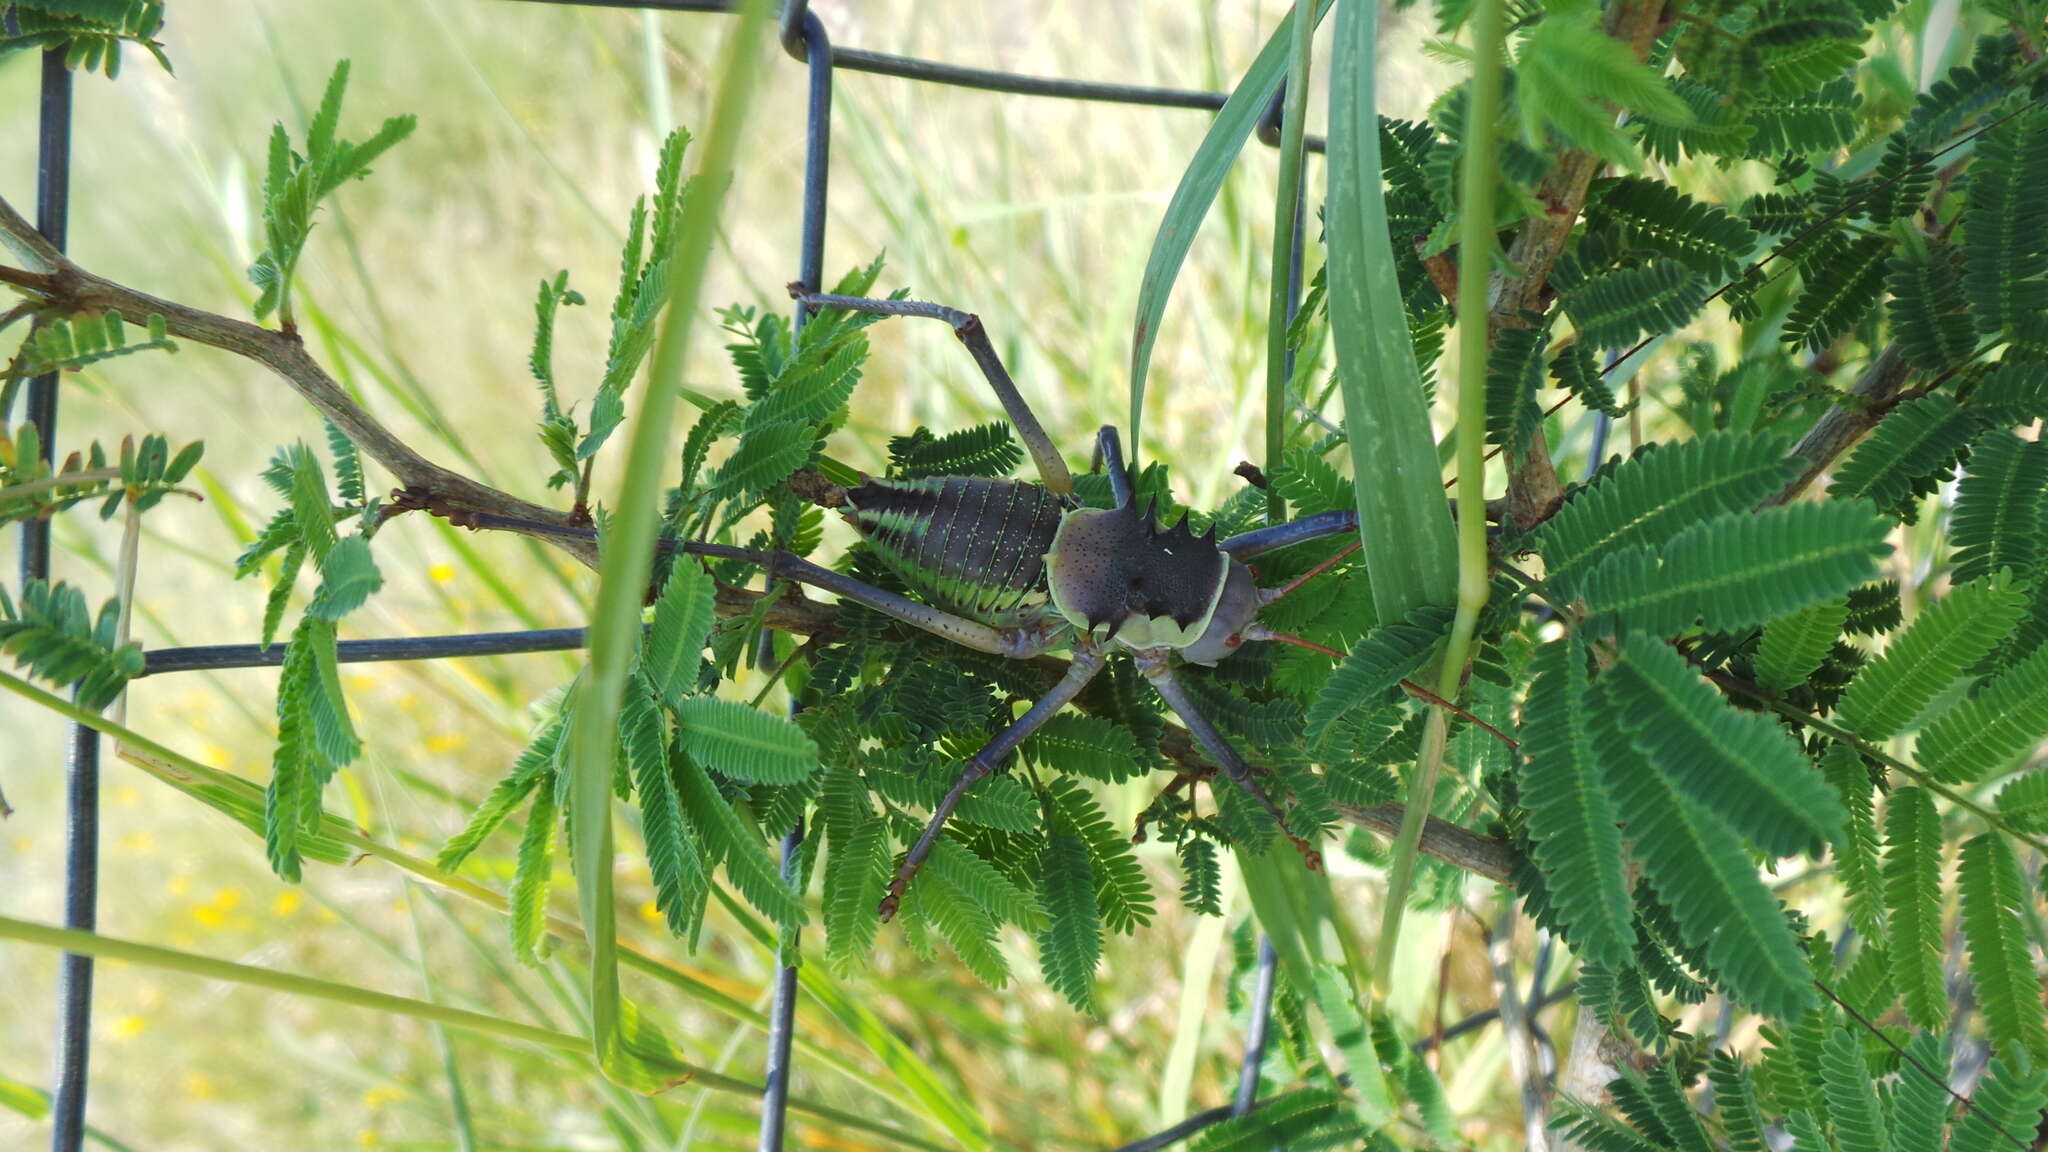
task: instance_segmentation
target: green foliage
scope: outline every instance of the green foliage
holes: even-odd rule
[[[1543,417],[1534,397],[1545,379],[1544,360],[1548,337],[1548,323],[1538,323],[1531,326],[1502,329],[1489,359],[1487,381],[1487,442],[1518,456],[1525,452]]]
[[[1965,582],[1998,572],[2031,573],[2048,555],[2048,444],[2022,440],[2008,432],[1991,431],[1978,440],[1959,486],[1950,530],[1955,580]]]
[[[1311,738],[1321,738],[1336,720],[1356,708],[1384,702],[1397,687],[1401,679],[1421,668],[1449,629],[1453,613],[1444,608],[1423,605],[1401,620],[1383,625],[1362,638],[1323,685],[1306,717],[1306,729]]]
[[[827,844],[822,903],[828,958],[835,970],[845,972],[864,960],[881,922],[875,910],[887,885],[889,858],[885,825],[872,806],[858,772],[841,766],[828,770],[818,803]]]
[[[1190,1152],[1257,1152],[1276,1147],[1310,1149],[1357,1147],[1362,1139],[1375,1152],[1386,1145],[1361,1127],[1352,1112],[1334,1091],[1318,1088],[1298,1090],[1264,1102],[1252,1113],[1220,1123],[1204,1131],[1190,1146]]]
[[[1543,526],[1538,545],[1548,564],[1547,584],[1567,596],[1575,596],[1586,573],[1605,557],[1637,546],[1662,544],[1683,529],[1717,515],[1747,511],[1780,488],[1796,469],[1785,458],[1785,443],[1770,438],[1717,433],[1684,443],[1660,446],[1632,457],[1579,492]]]
[[[1884,937],[1884,896],[1879,861],[1880,840],[1874,817],[1870,774],[1858,753],[1843,743],[1830,746],[1821,759],[1822,770],[1846,814],[1845,834],[1834,847],[1835,863],[1846,889],[1850,916],[1859,931],[1874,939]]]
[[[1907,356],[1923,371],[1936,372],[1967,361],[1975,349],[1976,341],[1963,297],[1961,278],[1953,249],[1948,244],[1928,244],[1924,250],[1892,258],[1886,283],[1890,296],[1887,308],[1894,335]]]
[[[1642,263],[1583,272],[1561,260],[1553,279],[1561,292],[1561,305],[1585,343],[1604,348],[1625,348],[1645,334],[1672,330],[1689,322],[1702,308],[1709,290],[1703,278],[1676,259],[1654,259]]]
[[[1587,574],[1582,591],[1598,622],[1619,623],[1655,634],[1671,634],[1695,625],[1722,631],[1755,625],[1813,602],[1837,596],[1875,574],[1875,561],[1889,550],[1883,539],[1889,526],[1860,501],[1794,505],[1726,515],[1682,530],[1659,550],[1644,545],[1613,553]]]
[[[552,878],[554,851],[560,821],[555,772],[545,774],[537,791],[518,850],[512,883],[508,894],[511,916],[511,932],[515,955],[528,964],[538,964],[545,954],[543,948],[547,938],[548,890]]]
[[[2037,1063],[2048,1059],[2048,1027],[2040,1007],[2040,984],[2024,924],[2032,897],[2023,883],[2016,856],[2006,839],[1994,833],[1976,836],[1962,847],[1958,884],[1961,897],[1961,927],[1968,946],[1971,974],[1990,1034],[2000,1055],[2020,1056]]]
[[[1640,164],[1631,141],[1615,124],[1613,108],[1618,106],[1653,122],[1682,123],[1690,118],[1690,109],[1623,44],[1597,27],[1594,8],[1574,5],[1536,23],[1522,38],[1514,56],[1517,100],[1523,140],[1541,149],[1551,142],[1551,132],[1571,146],[1586,150],[1617,166],[1632,168]]]
[[[687,696],[674,703],[683,749],[695,760],[734,780],[775,784],[797,784],[817,768],[817,748],[803,730],[787,720],[736,702],[701,696]]]
[[[1100,717],[1063,713],[1052,718],[1025,743],[1022,752],[1029,760],[1067,774],[1083,776],[1114,785],[1141,773],[1145,766],[1139,755],[1135,739],[1128,730]]]
[[[1881,420],[1868,438],[1854,450],[1836,473],[1828,493],[1836,499],[1863,498],[1896,515],[1909,516],[1918,499],[1949,474],[1979,428],[1972,416],[1949,395],[1936,393],[1911,400]]]
[[[1047,927],[1037,935],[1042,970],[1047,983],[1078,1009],[1093,1012],[1093,974],[1101,954],[1101,927],[1097,910],[1096,887],[1086,843],[1073,831],[1055,831],[1048,839],[1040,863],[1040,892],[1049,919]]]
[[[1513,316],[1461,317],[1465,332],[1490,333],[1484,426],[1513,476],[1471,667],[1442,669],[1462,711],[1450,720],[1399,694],[1439,653],[1452,580],[1432,395],[1450,314],[1440,294],[1466,193],[1453,177],[1477,130],[1462,86],[1414,123],[1378,118],[1371,99],[1372,8],[1346,5],[1332,90],[1327,270],[1284,338],[1300,358],[1265,493],[1246,487],[1213,512],[1179,504],[1160,463],[1139,472],[1140,499],[1227,535],[1254,527],[1269,494],[1302,513],[1358,509],[1365,552],[1262,611],[1262,622],[1345,657],[1252,642],[1180,679],[1297,833],[1318,846],[1349,809],[1399,801],[1421,757],[1442,752],[1453,769],[1434,816],[1518,847],[1511,880],[1532,918],[1573,950],[1584,1007],[1666,1061],[1622,1076],[1612,1114],[1568,1104],[1562,1122],[1592,1149],[1763,1150],[1783,1132],[1814,1152],[1996,1147],[1990,1119],[2028,1131],[2048,1042],[2014,837],[2048,831],[2048,773],[2022,759],[2048,732],[2048,463],[2026,426],[2048,414],[2048,115],[2018,109],[2040,83],[2008,30],[1923,94],[1900,67],[1922,37],[1880,1],[1715,0],[1659,24],[1643,61],[1584,4],[1512,5],[1517,52],[1499,122],[1522,136],[1498,152],[1490,257]],[[593,795],[632,802],[661,924],[692,948],[726,889],[783,930],[820,918],[808,984],[862,971],[883,929],[877,909],[897,862],[961,769],[1046,690],[1070,634],[1024,603],[1031,663],[968,651],[855,602],[826,610],[784,570],[765,582],[742,561],[687,554],[684,542],[797,553],[891,596],[926,585],[831,520],[865,477],[835,457],[864,384],[873,316],[827,309],[805,319],[739,307],[722,312],[734,372],[704,386],[660,508],[665,549],[643,587],[651,612],[617,720],[570,783],[562,758],[572,730],[557,706],[439,857],[452,870],[524,816],[508,892],[515,952],[541,960],[560,829],[569,821],[587,880]],[[1312,906],[1336,891],[1304,876],[1260,804],[1203,774],[1187,733],[1123,657],[964,796],[887,930],[1001,988],[1027,934],[1048,987],[1093,1014],[1098,965],[1162,915],[1131,835],[1174,846],[1186,908],[1224,913],[1223,847],[1243,856],[1261,927],[1284,941],[1294,973],[1276,1008],[1297,1072],[1317,1079],[1202,1137],[1203,1148],[1382,1146],[1393,1084],[1432,1141],[1466,1136],[1394,1023],[1360,1016],[1351,995],[1366,974],[1328,966],[1361,942]],[[271,578],[264,637],[287,634],[263,827],[280,875],[327,856],[323,787],[363,751],[336,674],[337,628],[383,584],[370,539],[382,520],[354,446],[330,427],[331,465],[295,444],[265,474],[283,502],[236,563]],[[650,507],[603,508],[592,494],[671,295],[669,255],[689,201],[680,133],[663,142],[651,192],[629,215],[597,381],[576,403],[556,345],[562,310],[585,302],[563,272],[540,281],[527,363],[539,394],[540,480],[564,492],[567,524],[610,526]],[[299,156],[279,128],[266,169],[259,311],[292,328],[290,286],[321,201],[411,129],[398,117],[360,146],[337,139],[345,67],[335,73]],[[92,498],[142,509],[176,488],[198,457],[157,439],[48,469],[32,432],[0,445],[0,515],[21,520]],[[0,648],[97,702],[142,667],[73,589],[35,586],[19,615],[0,597]],[[1224,112],[1172,208],[1141,289],[1136,395],[1177,266],[1285,63],[1271,45]],[[1965,838],[1957,889],[1978,1011],[1957,1019],[1998,1048],[2002,1063],[1964,1116],[1884,1040],[1947,1072],[1941,1040],[1900,1029],[1947,1027],[1944,859]],[[1024,455],[1002,423],[889,438],[888,478],[1008,477]],[[169,344],[160,318],[139,343],[111,313],[37,327],[9,378]],[[1589,421],[1538,407],[1545,383],[1611,418],[1636,410],[1626,457],[1598,459],[1553,508],[1543,467],[1578,475]],[[1755,1015],[1771,1046],[1756,1072],[1680,1030],[1709,997]],[[1338,554],[1332,538],[1252,558],[1268,590]],[[787,879],[767,845],[800,821],[810,836]],[[986,557],[1016,523],[930,544]],[[1838,966],[1824,931],[1844,907],[1859,936]],[[1866,402],[1886,414],[1851,452],[1827,434],[1863,422]],[[1833,477],[1827,500],[1794,500],[1788,485],[1807,473]],[[1328,343],[1340,350],[1342,414],[1322,380]],[[1872,582],[1893,538],[1906,585]],[[848,296],[875,292],[875,263],[833,286]],[[1778,870],[1778,858],[1826,852],[1830,868]],[[1936,782],[1984,786],[1937,810]],[[1173,470],[1208,491],[1215,460]],[[1107,479],[1079,479],[1079,502],[1101,503]],[[1711,1114],[1689,1097],[1703,1071],[1715,1094]],[[1872,365],[1904,369],[1874,400]],[[1896,531],[1923,507],[1939,510],[1923,532]],[[762,638],[794,618],[806,638]],[[1519,737],[1513,749],[1461,712]],[[1425,898],[1455,907],[1449,879]]]
[[[179,346],[168,337],[164,316],[151,312],[145,324],[147,339],[132,344],[127,341],[127,321],[117,309],[97,315],[83,314],[73,318],[56,317],[31,329],[10,369],[10,375],[23,377],[64,370],[74,370],[122,356],[151,351],[177,352]]]
[[[1971,1107],[1952,1128],[1949,1146],[1951,1152],[1987,1152],[2012,1146],[2015,1140],[2038,1128],[2044,1107],[2048,1105],[2048,1068],[2037,1067],[2022,1054],[2002,1053],[1990,1063],[1988,1072],[1971,1098]]]
[[[1748,224],[1719,207],[1694,200],[1667,183],[1639,176],[1627,176],[1599,182],[1588,198],[1588,226],[1596,229],[1610,225],[1616,227],[1624,246],[1665,255],[1703,275],[1723,280],[1737,276],[1759,237]]]
[[[1822,1050],[1820,1062],[1823,1092],[1837,1147],[1843,1152],[1883,1152],[1890,1147],[1889,1135],[1862,1047],[1856,1035],[1845,1027],[1837,1027],[1828,1036]]]
[[[2042,647],[2015,666],[1983,684],[1977,693],[1937,716],[1928,725],[1916,744],[1917,757],[1934,776],[1950,782],[1973,781],[1984,778],[2048,735],[2048,647]]]
[[[1945,949],[1942,934],[1942,834],[1931,796],[1920,788],[1906,788],[1893,793],[1886,807],[1885,826],[1884,894],[1888,935],[1886,948],[1891,974],[1909,1017],[1921,1027],[1938,1028],[1947,1016],[1941,965]]]
[[[655,608],[643,669],[665,702],[673,709],[697,687],[699,665],[715,620],[715,583],[694,558],[680,558],[674,563]]]
[[[50,516],[89,500],[100,500],[98,515],[105,521],[130,504],[138,513],[150,510],[172,493],[185,491],[180,486],[203,455],[203,443],[193,441],[172,455],[167,438],[160,435],[146,435],[138,445],[133,436],[123,437],[117,459],[109,459],[106,449],[97,441],[90,443],[83,457],[74,451],[55,469],[43,458],[39,433],[33,424],[23,423],[8,435],[0,432],[0,524]]]
[[[1576,949],[1592,964],[1626,964],[1635,942],[1621,838],[1594,745],[1584,646],[1575,641],[1548,644],[1539,650],[1520,735],[1527,763],[1521,778],[1535,860],[1544,873],[1557,913]]]
[[[671,765],[684,813],[705,846],[707,859],[722,864],[727,878],[746,901],[778,924],[789,927],[800,926],[807,917],[802,900],[784,881],[757,831],[742,821],[701,765],[689,755],[672,756]]]
[[[1585,406],[1609,416],[1625,415],[1624,407],[1607,384],[1589,346],[1579,341],[1571,341],[1564,346],[1551,361],[1549,372],[1557,386],[1564,389]]]
[[[2048,199],[2040,194],[2042,182],[2048,179],[2048,114],[2035,108],[2005,121],[1982,136],[1972,168],[1970,200],[1963,216],[1965,268],[1962,284],[1979,331],[1991,336],[2042,344],[2042,315],[2048,311]]]
[[[1772,1015],[1795,1014],[1814,999],[1799,952],[1777,901],[1759,881],[1735,832],[1721,816],[1691,801],[1676,780],[1655,769],[1653,753],[1632,739],[1623,725],[1638,720],[1607,691],[1596,690],[1597,755],[1614,767],[1610,791],[1619,819],[1629,827],[1634,855],[1662,903],[1673,910],[1684,946],[1697,950],[1711,973],[1736,999]],[[1647,641],[1631,641],[1630,659],[1648,664],[1644,676],[1657,674],[1659,663]]]
[[[1818,353],[1859,322],[1879,301],[1885,292],[1887,264],[1892,245],[1884,237],[1866,236],[1851,241],[1838,232],[1829,232],[1801,251],[1799,261],[1804,287],[1785,325],[1783,340]]]
[[[1046,796],[1053,814],[1053,824],[1077,836],[1085,847],[1102,925],[1115,932],[1128,935],[1151,921],[1155,911],[1148,881],[1132,852],[1128,837],[1110,822],[1093,799],[1070,779],[1059,779],[1049,785]]]
[[[1803,682],[1819,668],[1836,639],[1842,634],[1849,610],[1848,601],[1846,596],[1831,600],[1817,601],[1787,615],[1767,621],[1755,657],[1758,682],[1767,689],[1782,692]]]
[[[1009,475],[1023,459],[1023,452],[1006,424],[997,423],[976,426],[937,436],[921,426],[910,436],[892,437],[889,444],[892,475],[907,478],[946,476],[1000,477]]]
[[[81,591],[67,583],[35,580],[23,587],[20,606],[0,588],[0,649],[31,674],[57,684],[71,686],[80,705],[97,712],[118,697],[129,680],[143,673],[144,659],[140,646],[132,642],[118,643],[120,607],[118,601],[109,600],[94,618]]]
[[[2002,577],[1958,587],[1929,607],[1878,659],[1865,666],[1847,686],[1837,710],[1859,733],[1870,739],[1883,739],[1905,730],[1918,714],[1952,680],[1985,655],[2018,619],[2023,600],[2010,581]]]
[[[1751,102],[1748,124],[1751,129],[1745,154],[1754,159],[1792,154],[1826,153],[1849,143],[1854,137],[1857,99],[1853,80],[1843,77],[1809,92],[1763,98]]]
[[[2048,832],[2048,770],[2037,769],[2009,781],[1999,792],[1997,798],[1998,810],[2009,826],[2020,831],[2035,833]]]
[[[566,721],[558,714],[545,724],[516,760],[512,769],[489,793],[461,831],[447,841],[436,857],[436,866],[445,871],[454,871],[550,776],[559,769]]]
[[[281,575],[266,604],[264,643],[268,643],[281,623],[293,582],[302,564],[310,558],[321,579],[286,644],[277,700],[278,735],[265,811],[265,830],[271,864],[279,876],[295,882],[301,877],[298,831],[318,825],[325,785],[360,754],[361,746],[342,695],[337,665],[337,623],[380,588],[383,582],[365,535],[339,536],[334,501],[318,459],[301,443],[279,451],[264,479],[289,502],[238,561],[238,575],[257,571],[265,555],[282,549]],[[343,475],[351,475],[353,453],[342,453]],[[362,486],[357,472],[353,484],[360,501]]]
[[[1214,842],[1196,835],[1181,841],[1177,849],[1184,877],[1181,895],[1182,903],[1191,910],[1204,915],[1221,916],[1221,869]]]
[[[0,59],[30,50],[63,49],[65,67],[74,71],[103,70],[109,79],[119,77],[122,43],[132,43],[148,52],[167,73],[173,69],[157,36],[164,23],[165,4],[160,0],[17,0],[7,6],[11,26],[0,32]]]
[[[622,739],[641,813],[642,829],[656,893],[656,905],[673,935],[694,940],[710,890],[701,848],[684,816],[670,763],[670,748],[665,722],[656,705],[654,687],[642,676],[629,684],[622,700],[620,720]]]
[[[1638,634],[1630,636],[1622,658],[1602,680],[1612,718],[1679,788],[1766,852],[1777,856],[1814,851],[1839,838],[1845,817],[1833,793],[1783,728],[1767,717],[1733,710],[1667,646]]]
[[[411,116],[390,117],[367,139],[357,143],[337,137],[340,110],[350,67],[345,59],[337,65],[310,123],[302,155],[293,149],[283,124],[275,125],[269,141],[262,192],[266,247],[248,272],[260,294],[253,311],[259,320],[275,311],[286,328],[293,326],[290,292],[292,278],[314,223],[314,215],[321,201],[348,182],[368,175],[371,163],[411,133],[417,121]]]

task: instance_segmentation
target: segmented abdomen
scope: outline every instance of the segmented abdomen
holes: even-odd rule
[[[1044,554],[1049,550],[1064,512],[1057,500],[1040,485],[1014,480],[951,477],[904,480],[871,480],[847,493],[854,523],[892,569],[937,605],[991,624],[1020,624],[1046,601]]]

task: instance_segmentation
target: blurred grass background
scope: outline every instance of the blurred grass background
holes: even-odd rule
[[[564,267],[592,305],[566,314],[556,357],[567,396],[586,397],[598,377],[622,225],[668,127],[705,121],[705,78],[727,19],[496,2],[182,0],[164,33],[177,77],[133,58],[119,81],[78,77],[71,249],[87,267],[145,290],[233,315],[246,315],[262,144],[274,119],[302,133],[304,114],[337,58],[355,61],[342,131],[358,139],[388,114],[417,112],[419,131],[322,215],[298,289],[307,337],[327,367],[428,456],[547,501],[527,354],[536,281]],[[1132,299],[1161,209],[1209,119],[1204,113],[998,96],[846,72],[836,88],[827,277],[886,250],[883,285],[979,311],[1052,434],[1080,458],[1096,424],[1122,418]],[[138,1149],[460,1147],[449,1077],[459,1077],[480,1148],[751,1148],[752,1101],[685,1088],[651,1101],[610,1090],[576,1062],[394,1019],[115,965],[99,967],[90,1120]],[[985,1117],[1000,1147],[1110,1146],[1230,1097],[1243,1028],[1225,1004],[1232,941],[1174,905],[1172,869],[1160,867],[1161,920],[1137,937],[1109,940],[1098,1021],[1075,1016],[1039,984],[1024,940],[1013,941],[1018,984],[993,993],[950,965],[922,962],[886,932],[869,974],[843,982],[942,1083]],[[376,864],[313,869],[302,888],[272,878],[259,841],[112,758],[106,765],[101,925],[105,932],[579,1030],[577,948],[538,973],[509,965],[502,920]],[[311,409],[254,366],[192,346],[66,377],[59,446],[147,431],[206,441],[206,504],[175,501],[147,518],[136,635],[151,647],[255,638],[265,590],[229,579],[243,536],[276,506],[257,476],[276,445],[322,435]],[[1195,88],[1229,88],[1287,6],[1275,0],[1053,0],[945,5],[818,0],[836,43],[1024,72]],[[343,675],[370,749],[330,800],[388,843],[431,857],[525,741],[528,705],[567,679],[573,656],[346,668]],[[1256,438],[1274,160],[1254,144],[1184,270],[1156,356],[1144,457],[1174,462],[1185,498],[1213,506]],[[593,577],[507,537],[470,536],[412,517],[378,537],[386,587],[352,623],[356,636],[578,625]],[[783,309],[797,254],[804,73],[775,57],[706,298]],[[939,324],[884,324],[838,456],[878,467],[887,437],[924,423],[942,431],[999,415],[971,363]],[[64,727],[11,701],[0,708],[13,747],[0,778],[18,813],[0,826],[0,912],[53,923],[60,917]],[[129,723],[202,760],[260,781],[267,778],[274,675],[252,671],[141,681],[131,693]],[[619,861],[627,939],[762,1008],[771,959],[738,925],[716,915],[695,957],[662,931],[633,836]],[[0,948],[0,1078],[47,1086],[56,955]],[[865,1077],[799,1052],[797,1090],[928,1133],[889,1071],[825,1013],[806,1003],[800,1029]],[[627,992],[670,1022],[692,1058],[748,1079],[760,1076],[761,1035],[631,973]],[[1417,1020],[1491,1005],[1480,949],[1429,998],[1451,923],[1414,931],[1395,1009]],[[25,212],[33,207],[37,62],[24,56],[0,64],[0,191]],[[1387,114],[1416,116],[1446,77],[1420,54],[1424,15],[1389,14],[1382,97]],[[56,574],[105,597],[118,529],[75,514],[56,524]],[[1484,1114],[1502,1064],[1484,1033],[1453,1048],[1445,1069],[1455,1104]],[[709,340],[688,383],[716,397],[739,388]],[[35,1146],[47,1137],[37,1123],[0,1111],[0,1147]],[[501,833],[470,874],[503,881],[513,840]],[[880,1146],[799,1123],[803,1147]],[[1138,781],[1111,804],[1127,820],[1158,784]],[[1513,1144],[1513,1122],[1467,1134]]]

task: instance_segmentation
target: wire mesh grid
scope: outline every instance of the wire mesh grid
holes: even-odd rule
[[[834,45],[823,22],[805,0],[785,0],[779,15],[779,37],[786,52],[804,65],[808,82],[798,280],[814,290],[822,286],[834,75],[841,69],[1007,95],[1207,111],[1222,109],[1229,93],[1131,85],[998,71]],[[58,988],[55,1085],[51,1147],[57,1152],[75,1152],[83,1146],[89,1069],[93,961],[68,952],[63,957]],[[92,931],[97,903],[99,737],[91,728],[73,724],[69,746],[64,925]],[[37,225],[60,249],[65,241],[71,161],[71,80],[62,49],[51,49],[42,57]],[[341,641],[340,662],[371,663],[567,651],[584,646],[584,628],[556,629]],[[1273,986],[1274,951],[1262,941],[1243,1064],[1233,1103],[1202,1112],[1126,1145],[1119,1152],[1165,1148],[1223,1120],[1255,1109]],[[782,940],[772,992],[758,1147],[765,1152],[783,1148],[796,985],[793,938]],[[283,646],[251,643],[168,648],[147,652],[143,676],[278,665]],[[730,0],[529,0],[538,3],[635,9],[687,14],[732,14],[740,7]],[[23,584],[49,577],[49,524],[29,519],[22,529],[20,579]],[[49,453],[58,412],[55,374],[36,378],[30,385],[28,413]],[[1271,100],[1257,134],[1268,146],[1279,144],[1284,91]],[[1295,229],[1290,299],[1299,299],[1303,228]],[[802,834],[801,823],[781,845],[786,876],[794,865]],[[1485,1025],[1492,1014],[1482,1013],[1445,1029],[1444,1038]],[[1531,1011],[1568,993],[1563,989],[1544,992],[1539,985],[1530,992]],[[1305,148],[1321,153],[1325,142],[1310,136]]]

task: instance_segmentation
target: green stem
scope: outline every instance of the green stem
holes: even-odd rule
[[[1297,2],[1293,22],[1280,143],[1280,168],[1276,198],[1267,337],[1264,461],[1267,477],[1276,476],[1282,462],[1289,405],[1288,337],[1294,300],[1292,268],[1298,228],[1297,207],[1301,200],[1305,149],[1305,128],[1313,41],[1316,25],[1314,15]],[[1286,501],[1275,488],[1267,488],[1268,522],[1278,523],[1286,518]]]
[[[1780,715],[1812,729],[1910,778],[1915,782],[1981,819],[1987,826],[2047,854],[2048,838],[2028,834],[2011,827],[2002,814],[1937,779],[1924,769],[1888,753],[1878,746],[1837,725],[1781,701],[1759,687],[1728,676],[1709,673],[1709,678],[1722,687],[1749,697]]]
[[[158,969],[251,986],[393,1014],[547,1048],[582,1053],[588,1049],[584,1038],[489,1015],[306,976],[251,966],[109,936],[51,926],[0,916],[0,938],[103,959],[126,961]],[[707,1087],[724,1087],[707,1080]],[[735,1081],[738,1088],[751,1088]]]
[[[485,1014],[311,977],[241,964],[111,936],[68,929],[0,916],[0,938],[102,959],[131,962],[148,967],[271,990],[410,1018],[582,1056],[588,1054],[589,1042],[582,1037]],[[792,1097],[790,1108],[834,1125],[864,1131],[913,1147],[945,1152],[947,1147],[929,1142],[896,1128],[817,1103]],[[686,1080],[710,1090],[759,1097],[762,1086],[685,1063],[682,1067]]]
[[[1440,668],[1436,694],[1455,702],[1463,680],[1479,616],[1488,598],[1489,574],[1484,507],[1485,378],[1489,350],[1488,287],[1496,245],[1494,223],[1496,125],[1502,82],[1505,24],[1501,0],[1478,0],[1471,15],[1474,60],[1467,113],[1468,134],[1460,181],[1458,319],[1459,363],[1458,419],[1456,428],[1458,597],[1455,617]],[[1385,990],[1417,861],[1417,853],[1447,746],[1447,712],[1436,707],[1426,722],[1423,752],[1410,786],[1402,825],[1393,854],[1375,968],[1375,980]]]
[[[671,455],[671,432],[683,367],[698,313],[700,293],[719,210],[732,179],[735,159],[767,40],[767,0],[749,0],[727,37],[700,169],[685,190],[670,258],[671,290],[661,322],[650,375],[634,417],[624,470],[601,558],[600,585],[589,628],[588,671],[577,703],[571,738],[570,840],[583,926],[590,952],[592,1042],[604,1073],[643,1089],[655,1089],[674,1076],[682,1063],[647,1021],[633,1022],[620,999],[615,931],[611,792],[619,710],[628,675],[640,641],[640,617],[653,556],[663,474]]]

